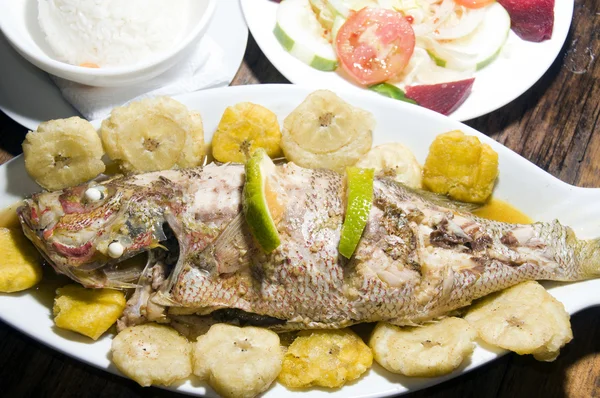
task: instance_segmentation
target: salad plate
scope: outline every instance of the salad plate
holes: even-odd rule
[[[505,43],[497,57],[486,66],[474,73],[475,80],[470,94],[462,105],[448,116],[454,119],[463,121],[472,119],[494,111],[514,100],[535,84],[550,67],[560,51],[567,36],[572,18],[574,4],[573,0],[555,0],[554,25],[551,39],[540,42],[523,41],[511,29]],[[279,71],[292,83],[318,88],[326,87],[331,89],[360,91],[366,95],[380,95],[351,82],[341,71],[340,67],[335,72],[318,70],[299,60],[285,50],[274,34],[277,21],[278,2],[271,0],[241,0],[242,8],[250,31],[264,54]],[[295,29],[303,25],[299,22]]]
[[[536,220],[547,221],[557,218],[564,224],[572,227],[581,239],[600,236],[600,208],[596,205],[600,199],[600,189],[580,188],[564,183],[490,138],[459,122],[418,106],[377,96],[366,96],[356,92],[346,92],[339,95],[351,104],[371,112],[376,120],[376,127],[373,133],[373,145],[399,141],[412,150],[420,163],[424,162],[431,142],[438,134],[457,129],[475,136],[492,147],[499,155],[500,176],[493,196],[506,201]],[[51,314],[52,292],[56,287],[51,281],[43,281],[37,288],[17,294],[0,294],[0,319],[15,328],[58,351],[96,367],[118,374],[108,358],[112,336],[106,334],[95,343],[74,333],[54,328]],[[311,88],[292,85],[252,85],[212,89],[174,97],[179,101],[202,115],[206,142],[210,141],[225,108],[236,103],[248,101],[262,105],[276,113],[280,122],[311,92]],[[335,390],[316,389],[303,391],[291,391],[277,384],[265,393],[264,397],[377,397],[392,396],[417,390],[453,378],[496,359],[505,352],[478,344],[469,362],[449,375],[437,378],[408,378],[389,373],[376,365],[362,378],[351,384]],[[26,173],[22,156],[0,166],[0,206],[5,207],[40,189]],[[597,292],[600,287],[600,279],[570,284],[548,284],[549,291],[564,304],[570,314],[600,303]],[[170,388],[186,394],[216,396],[212,390],[199,381],[189,380]],[[93,121],[94,127],[100,127],[101,120]]]
[[[4,36],[0,32],[0,57],[2,61],[3,69],[0,75],[0,109],[11,118],[20,124],[30,129],[34,129],[43,121],[55,118],[64,118],[80,114],[65,100],[57,86],[53,83],[48,74],[32,65],[19,55],[9,44]],[[227,79],[224,85],[229,85],[234,78],[242,62],[247,43],[248,31],[241,9],[239,0],[219,0],[206,34],[212,38],[218,46],[223,48],[225,73]]]

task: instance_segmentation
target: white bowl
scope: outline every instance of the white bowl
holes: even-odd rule
[[[189,20],[184,38],[168,51],[131,66],[94,69],[72,65],[56,60],[50,47],[47,42],[38,22],[38,11],[37,0],[0,0],[0,28],[11,45],[18,52],[27,60],[39,68],[53,75],[76,82],[92,86],[111,87],[136,84],[154,77],[166,71],[191,50],[207,29],[216,5],[216,0],[195,0],[191,2],[192,10],[189,14]]]

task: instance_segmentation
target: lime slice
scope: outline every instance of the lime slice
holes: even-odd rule
[[[342,228],[339,247],[339,251],[344,257],[349,258],[353,255],[367,223],[372,204],[373,190],[374,169],[363,169],[355,167],[347,167],[347,201],[346,214]]]
[[[270,253],[280,245],[280,240],[276,225],[272,215],[272,210],[276,214],[280,214],[281,210],[277,200],[276,193],[270,190],[269,177],[275,174],[276,170],[275,165],[269,157],[264,149],[258,148],[245,165],[246,180],[243,192],[243,208],[246,220],[249,226],[251,233],[265,252]]]

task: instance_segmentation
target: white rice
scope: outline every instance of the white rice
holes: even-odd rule
[[[154,55],[172,48],[184,35],[189,20],[190,0],[38,0],[39,11],[38,16],[39,23],[53,52],[58,60],[74,65],[94,64],[100,67],[111,67],[131,65],[142,62]]]

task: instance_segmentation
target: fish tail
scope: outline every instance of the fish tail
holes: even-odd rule
[[[600,277],[600,238],[596,239],[586,240],[578,240],[578,241],[575,247],[575,254],[578,266],[579,264],[580,279],[587,279]]]

